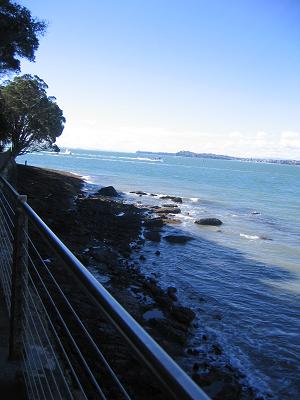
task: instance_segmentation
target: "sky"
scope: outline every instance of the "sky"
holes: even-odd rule
[[[59,146],[121,151],[141,150],[174,152],[184,150],[241,156],[291,158],[300,159],[300,0],[290,0],[90,0],[85,2],[74,0],[19,0],[35,16],[48,21],[47,33],[41,39],[35,63],[22,62],[22,73],[38,74],[49,85],[48,93],[55,96],[67,120],[63,134],[58,140]]]

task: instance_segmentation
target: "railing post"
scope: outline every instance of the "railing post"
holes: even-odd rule
[[[27,253],[28,245],[28,238],[27,234],[28,230],[28,219],[22,207],[22,203],[26,202],[28,196],[19,195],[17,201],[15,213],[14,239],[13,246],[13,258],[11,282],[11,298],[10,321],[9,352],[9,359],[17,359],[21,358],[22,347],[21,344],[21,336],[24,323],[24,316],[22,311],[26,289],[24,284],[27,280],[27,269],[28,257]]]

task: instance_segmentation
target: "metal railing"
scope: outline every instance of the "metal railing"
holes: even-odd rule
[[[28,204],[25,196],[20,196],[7,180],[0,176],[0,278],[10,319],[10,357],[21,358],[23,363],[24,379],[29,399],[170,399],[209,399],[204,393],[88,271],[69,249],[60,240],[41,219]]]

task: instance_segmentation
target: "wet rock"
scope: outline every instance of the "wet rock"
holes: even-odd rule
[[[222,225],[223,222],[220,219],[216,218],[201,218],[203,219],[196,220],[195,223],[201,225],[219,226]]]
[[[221,355],[222,353],[222,352],[221,348],[217,345],[213,345],[212,348],[214,354],[217,355]]]
[[[174,225],[177,224],[181,224],[182,222],[181,220],[173,218],[171,218],[168,216],[163,216],[163,222],[166,224]]]
[[[144,226],[147,227],[151,228],[154,227],[158,227],[158,228],[163,226],[164,224],[162,218],[158,217],[156,218],[146,219],[144,222]]]
[[[221,314],[215,313],[217,314],[214,314],[212,315],[213,319],[218,320],[222,320],[222,318],[223,318]]]
[[[188,349],[187,350],[187,354],[196,356],[199,355],[199,350],[191,348],[190,348]]]
[[[106,186],[108,187],[104,187],[97,191],[96,194],[97,195],[105,196],[114,197],[118,196],[118,194],[114,187],[112,186]]]
[[[141,196],[146,195],[147,195],[147,193],[142,191],[131,191],[130,193],[136,194]]]
[[[140,255],[139,259],[143,261],[147,260],[145,259],[147,258],[143,255]]]
[[[162,207],[172,208],[176,207],[175,208],[179,207],[175,204],[176,205],[168,203],[166,204],[162,204]]]
[[[193,239],[192,237],[184,235],[166,235],[168,236],[164,236],[164,239],[168,241],[169,243],[180,244],[184,244]]]
[[[192,368],[194,371],[198,371],[200,367],[200,364],[198,363],[194,363]]]
[[[167,294],[173,301],[177,301],[177,297],[175,293],[177,292],[177,289],[174,287],[168,287],[167,290]]]
[[[181,306],[173,306],[171,311],[171,315],[178,321],[184,324],[188,325],[192,324],[191,323],[194,319],[196,315],[195,315],[194,311],[193,311],[189,308]]]
[[[171,286],[167,288],[167,292],[168,294],[173,293],[173,294],[177,292],[177,288],[175,287],[174,287]]]
[[[118,257],[118,253],[113,250],[107,245],[103,243],[99,242],[96,246],[90,248],[88,254],[93,257],[95,261],[103,263],[110,265],[112,264],[116,264]]]
[[[271,241],[274,240],[266,236],[263,235],[261,236],[260,237],[261,240]]]
[[[156,256],[159,256],[161,254],[159,250],[158,249],[155,253]]]
[[[181,197],[171,196],[161,196],[161,199],[168,199],[176,203],[182,203],[182,199]]]
[[[144,237],[149,240],[155,242],[160,242],[161,238],[160,232],[152,230],[154,231],[147,231],[144,233]]]
[[[162,207],[156,208],[155,206],[154,212],[160,214],[177,214],[181,213],[181,212],[180,208],[176,207]]]

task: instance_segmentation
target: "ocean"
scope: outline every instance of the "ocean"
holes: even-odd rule
[[[300,399],[300,166],[168,156],[157,157],[143,154],[107,152],[75,149],[69,154],[36,153],[18,157],[17,162],[31,165],[74,172],[85,177],[87,190],[92,190],[96,187],[111,185],[124,194],[125,201],[154,205],[167,203],[157,197],[147,196],[140,197],[129,192],[139,190],[154,194],[181,196],[184,202],[180,204],[181,214],[175,216],[182,221],[178,225],[164,227],[164,232],[184,233],[194,237],[186,245],[147,242],[144,248],[146,259],[142,264],[143,271],[147,274],[155,273],[162,286],[176,286],[181,302],[197,311],[198,325],[192,345],[200,351],[206,352],[200,339],[204,333],[217,339],[223,350],[223,363],[230,362],[245,375],[245,382],[250,384],[263,398],[286,399]],[[193,221],[205,217],[215,217],[224,221],[221,227],[198,226]],[[157,249],[161,252],[160,258],[154,255]]]

